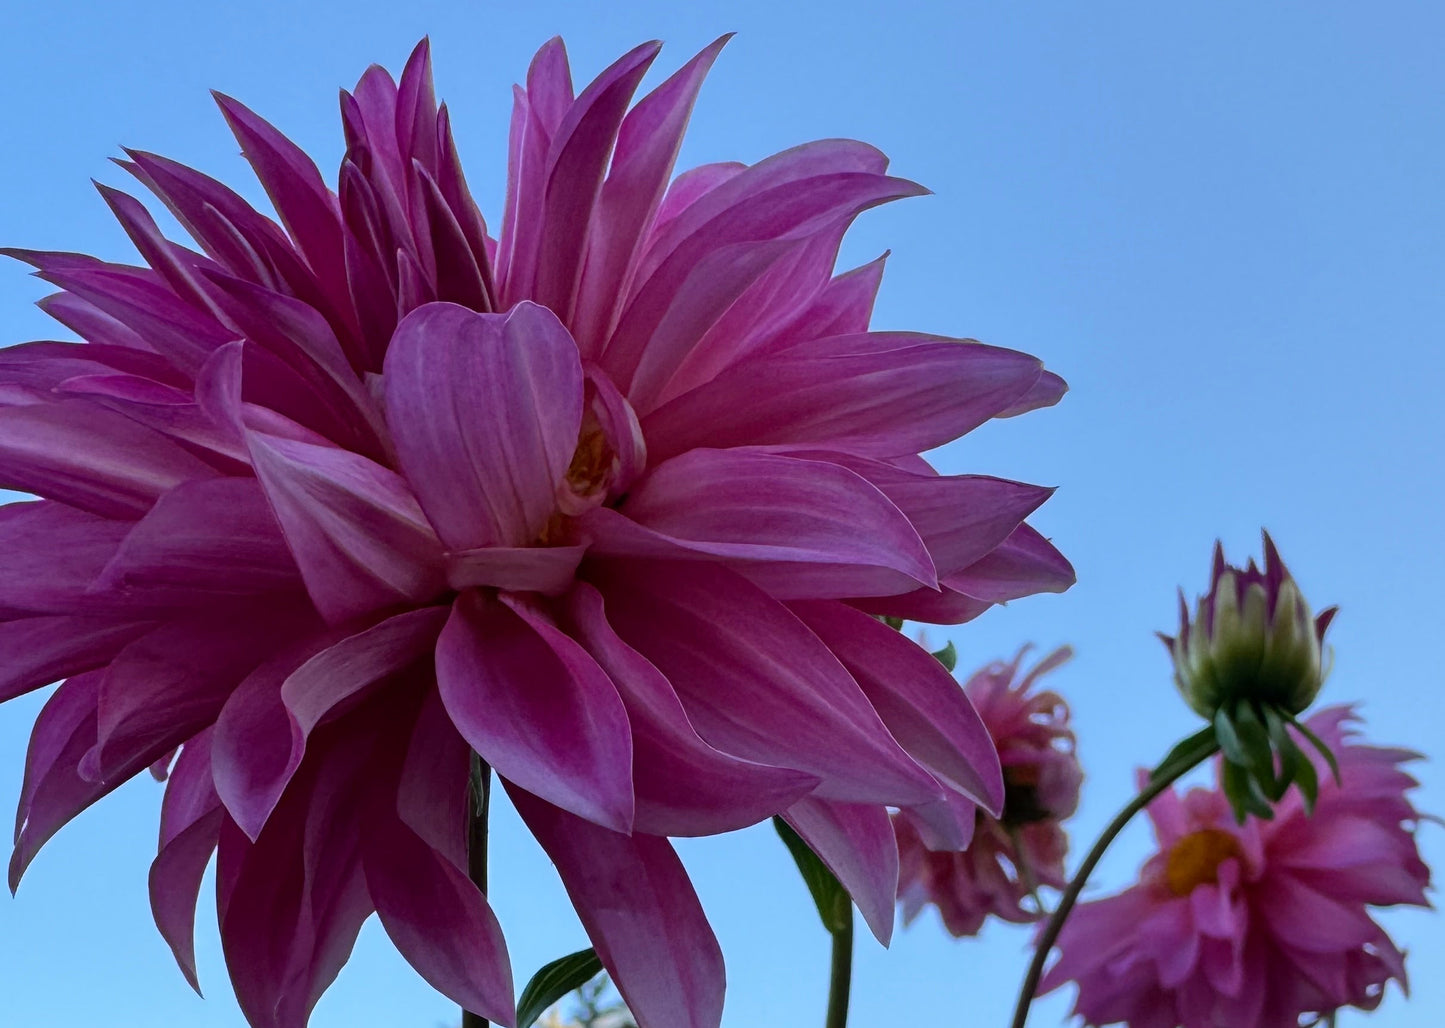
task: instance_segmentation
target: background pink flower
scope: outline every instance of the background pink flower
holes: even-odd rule
[[[910,924],[927,904],[936,905],[948,931],[958,937],[976,934],[989,914],[1017,924],[1039,920],[1040,912],[1030,895],[1041,885],[1061,889],[1066,883],[1064,862],[1068,840],[1061,823],[1077,809],[1083,773],[1076,755],[1067,702],[1052,690],[1033,691],[1040,677],[1068,660],[1073,652],[1065,646],[1052,652],[1020,678],[1019,670],[1026,648],[1009,663],[996,662],[973,674],[964,688],[998,749],[1003,771],[1005,800],[1001,818],[978,811],[972,840],[965,851],[957,852],[907,811],[894,817],[900,855],[899,897],[905,922]]]
[[[1419,754],[1359,744],[1349,723],[1357,719],[1349,706],[1320,710],[1305,723],[1335,750],[1342,777],[1337,785],[1320,759],[1320,799],[1311,817],[1293,791],[1277,806],[1274,820],[1236,823],[1220,789],[1165,792],[1147,808],[1161,850],[1145,864],[1139,883],[1116,896],[1078,905],[1059,937],[1060,957],[1042,981],[1043,992],[1076,980],[1076,1012],[1091,1026],[1122,1022],[1136,1028],[1295,1028],[1302,1014],[1327,1013],[1346,1006],[1375,1009],[1389,979],[1406,985],[1403,955],[1371,916],[1369,907],[1402,904],[1428,906],[1429,870],[1420,859],[1412,831],[1420,816],[1406,795],[1418,783],[1400,767]]]
[[[65,678],[37,719],[27,763],[11,883],[67,820],[148,766],[168,781],[150,890],[156,921],[193,984],[192,928],[202,873],[216,851],[220,929],[238,1002],[255,1026],[299,1027],[347,958],[362,921],[375,912],[403,955],[446,996],[505,1025],[512,1019],[512,980],[502,931],[465,869],[469,753],[491,765],[557,868],[589,935],[640,1024],[716,1026],[722,1013],[722,955],[667,836],[716,834],[781,813],[844,881],[880,938],[891,928],[898,858],[886,808],[903,807],[956,848],[968,840],[977,803],[996,810],[1004,795],[990,740],[972,707],[933,659],[871,615],[960,623],[998,602],[1072,583],[1070,565],[1024,521],[1050,490],[983,476],[938,476],[919,455],[992,419],[1056,402],[1065,386],[1027,355],[938,336],[867,331],[883,261],[833,275],[841,236],[860,211],[922,190],[890,175],[878,150],[846,139],[806,144],[750,166],[718,163],[671,175],[693,100],[722,39],[632,105],[658,45],[635,48],[578,94],[556,40],[538,53],[514,102],[506,207],[494,238],[469,194],[422,44],[398,81],[373,67],[341,104],[347,148],[334,193],[297,146],[235,100],[218,102],[280,217],[278,225],[213,178],[144,151],[121,163],[184,225],[196,248],[165,239],[143,204],[115,188],[100,189],[145,262],[132,267],[67,253],[13,251],[61,290],[41,304],[84,343],[34,342],[0,351],[0,485],[43,497],[0,509],[0,700]]]

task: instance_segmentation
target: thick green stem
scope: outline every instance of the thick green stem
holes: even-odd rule
[[[491,781],[490,767],[475,753],[471,754],[468,831],[468,876],[484,894],[488,888],[488,824]],[[480,1015],[464,1010],[462,1017],[462,1028],[488,1028],[489,1021]]]
[[[832,947],[829,996],[825,1028],[846,1028],[851,986],[854,926],[854,908],[849,903],[846,923],[842,929],[832,933]]]
[[[1037,943],[1031,963],[1021,988],[1011,1028],[1023,1028],[1049,953],[1089,876],[1111,843],[1133,817],[1169,786],[1219,751],[1219,743],[1211,736],[1202,739],[1196,747],[1161,766],[1145,787],[1109,824],[1089,852],[1063,893],[1058,904]]]

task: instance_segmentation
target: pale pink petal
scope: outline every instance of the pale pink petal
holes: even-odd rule
[[[666,839],[642,834],[624,835],[572,816],[508,784],[508,792],[521,815],[555,865],[593,945],[634,1017],[642,1024],[684,1028],[718,1028],[721,1022],[725,981],[722,955],[683,867]]]
[[[504,595],[501,599],[470,591],[457,598],[436,650],[437,677],[441,695],[455,724],[476,752],[503,776],[586,819],[627,831],[634,814],[631,770],[632,746],[626,712],[609,677],[586,652],[539,613]]]
[[[852,898],[878,941],[887,947],[891,939],[894,919],[893,910],[899,883],[898,846],[886,808],[874,805],[838,803],[806,797],[788,808],[782,816],[838,879]]]
[[[577,568],[588,548],[585,544],[563,546],[533,547],[508,547],[492,546],[448,552],[445,556],[446,578],[448,585],[457,590],[480,587],[555,595],[565,592],[573,580]]]
[[[503,315],[480,315],[446,303],[425,306],[404,319],[393,338],[385,366],[386,405],[401,467],[436,530],[449,549],[462,550],[492,545],[519,546],[533,542],[555,510],[554,493],[572,458],[581,424],[583,381],[577,350],[566,331],[551,312],[528,302]]]

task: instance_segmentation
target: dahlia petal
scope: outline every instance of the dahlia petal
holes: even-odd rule
[[[216,787],[234,822],[254,841],[304,759],[309,735],[320,723],[385,680],[429,654],[446,619],[447,607],[430,607],[407,612],[337,641],[322,635],[307,640],[300,652],[288,653],[254,672],[234,691],[217,719],[213,753]]]
[[[395,106],[395,137],[401,154],[420,161],[430,168],[434,164],[436,152],[435,119],[437,108],[434,87],[429,39],[424,37],[414,47],[397,82]]]
[[[887,256],[886,254],[869,263],[833,277],[802,312],[778,336],[779,349],[791,342],[867,332]]]
[[[0,350],[0,382],[23,386],[34,391],[36,400],[51,400],[46,394],[64,382],[87,375],[127,374],[146,378],[175,387],[185,387],[190,381],[177,373],[173,365],[158,354],[105,343],[80,343],[41,341],[7,346]]]
[[[679,174],[669,183],[644,243],[644,253],[648,252],[664,230],[689,208],[705,196],[746,170],[748,166],[739,162],[719,162],[691,168]],[[879,170],[887,163],[883,161]]]
[[[886,947],[891,940],[899,878],[899,855],[894,831],[886,808],[875,805],[837,803],[814,798],[805,798],[789,807],[783,817],[848,891],[878,941]]]
[[[1063,592],[1075,583],[1075,574],[1072,565],[1047,539],[1029,525],[1023,523],[986,556],[960,571],[944,575],[941,584],[972,597],[989,602],[1003,602],[1042,592]]]
[[[1067,383],[1059,376],[1046,370],[1039,377],[1030,390],[1017,400],[1014,404],[997,415],[1002,418],[1013,417],[1038,409],[1055,405],[1061,400],[1068,388]]]
[[[149,354],[164,361],[137,332],[89,302],[70,292],[59,292],[36,301],[38,307],[91,345],[130,351],[140,354]],[[7,352],[20,347],[6,347]]]
[[[722,954],[682,865],[666,839],[643,834],[623,835],[572,816],[508,784],[508,793],[525,822],[554,862],[590,940],[636,1021],[645,1028],[719,1028],[726,985]]]
[[[448,204],[440,186],[418,161],[412,165],[413,185],[422,198],[436,273],[436,298],[441,301],[452,302],[480,312],[490,312],[491,305],[483,270],[462,226]]]
[[[822,227],[848,220],[870,207],[925,191],[916,184],[874,173],[831,170],[823,174],[784,181],[770,187],[754,189],[765,176],[753,175],[766,161],[731,180],[688,209],[659,238],[639,270],[638,284],[599,362],[630,398],[639,366],[656,343],[673,299],[679,296],[685,283],[700,269],[708,255],[735,244],[763,240],[780,241],[807,237]],[[677,226],[693,224],[696,211],[711,208],[714,197],[734,197],[735,205],[717,211],[713,219],[696,226],[695,233],[678,241],[651,271],[651,254],[668,248],[665,240]]]
[[[255,470],[300,569],[310,595],[325,618],[337,623],[403,602],[426,602],[443,587],[440,565],[441,548],[405,483],[394,471],[348,450],[286,439],[256,431],[247,431],[246,437]]]
[[[862,593],[841,580],[852,567],[891,569],[901,573],[903,588],[937,584],[931,560],[913,525],[884,495],[859,476],[838,465],[780,455],[734,450],[695,450],[658,465],[630,489],[622,511],[628,519],[697,551],[734,561],[739,570],[778,595],[817,596],[831,587],[843,596]],[[773,561],[786,565],[770,574],[767,565]],[[616,515],[599,515],[599,522],[616,521]],[[606,552],[603,538],[598,538],[598,552]]]
[[[894,596],[869,596],[854,602],[858,608],[872,614],[925,623],[944,625],[962,624],[975,618],[993,606],[992,602],[966,595],[945,585],[938,589],[920,589]]]
[[[0,703],[56,681],[101,667],[132,641],[152,628],[155,623],[129,618],[56,615],[24,618],[0,624]]]
[[[276,521],[256,480],[247,478],[218,478],[183,483],[160,498],[152,509],[125,534],[114,554],[97,575],[92,591],[169,598],[181,603],[193,602],[197,596],[215,597],[301,589],[301,578]]]
[[[649,220],[657,211],[667,187],[701,83],[730,36],[723,36],[710,45],[645,97],[627,115],[621,125],[608,174],[595,203],[586,235],[587,243],[573,325],[579,348],[586,357],[595,357],[610,332],[630,287],[629,274],[643,243]]]
[[[588,547],[584,545],[541,547],[487,547],[449,552],[445,555],[447,584],[456,590],[481,587],[557,595],[567,590]]]
[[[183,445],[215,470],[225,474],[249,474],[245,451],[233,434],[207,417],[190,392],[140,376],[111,374],[78,376],[59,383],[53,391],[65,396],[82,396],[168,438]]]
[[[945,476],[911,471],[883,462],[839,454],[799,450],[792,455],[835,462],[859,474],[876,487],[904,513],[923,540],[940,576],[947,577],[980,561],[1005,542],[1026,518],[1053,494],[1053,489],[988,476],[976,475]]]
[[[386,932],[406,960],[435,989],[465,1009],[506,1025],[515,1019],[510,961],[501,929],[483,893],[457,868],[392,815],[368,827],[363,850],[367,887]]]
[[[400,464],[429,519],[449,549],[464,550],[490,545],[517,546],[533,542],[555,510],[555,489],[565,473],[575,450],[582,414],[583,376],[575,345],[555,316],[543,308],[524,302],[505,315],[481,315],[450,304],[430,304],[412,313],[399,326],[387,354],[385,369],[386,405]]]
[[[894,629],[844,604],[817,602],[793,603],[790,608],[833,652],[856,681],[893,736],[914,759],[998,818],[1004,802],[1004,786],[997,749],[982,719],[956,681],[931,654]]]
[[[572,102],[553,135],[548,155],[536,277],[530,296],[537,302],[570,321],[585,250],[577,241],[584,239],[623,118],[635,90],[662,46],[654,41],[634,48],[603,72]]]
[[[466,869],[468,861],[468,823],[470,808],[471,749],[455,727],[434,684],[428,681],[425,696],[412,731],[397,785],[396,811],[402,822],[428,846],[459,869]]]
[[[818,796],[850,802],[906,805],[935,799],[942,791],[932,777],[897,745],[859,687],[829,650],[786,607],[733,572],[717,565],[636,559],[625,562],[598,560],[588,576],[607,599],[609,619],[619,636],[656,666],[671,682],[701,738],[732,756],[819,775]]]
[[[774,815],[812,791],[820,779],[810,774],[734,758],[708,745],[694,729],[670,682],[643,656],[622,640],[608,623],[601,594],[586,582],[578,582],[568,596],[567,609],[573,632],[614,683],[626,706],[634,747],[633,769],[636,800],[634,830],[649,835],[692,836],[713,834],[742,828]]]
[[[351,308],[344,268],[344,231],[336,198],[330,193],[314,163],[298,146],[243,104],[218,92],[212,95],[283,223],[313,270],[332,308],[346,317]]]
[[[198,262],[205,260],[197,255],[190,262],[181,260],[180,254],[190,252],[166,239],[156,223],[140,201],[117,189],[96,182],[97,189],[146,263],[159,274],[176,294],[197,307],[210,311],[211,305],[197,278]]]
[[[78,764],[94,743],[96,726],[96,700],[102,672],[91,672],[69,677],[46,702],[32,727],[15,826],[15,844],[9,864],[9,887],[14,893],[28,866],[45,842],[82,810],[119,785],[119,779],[106,784],[88,781],[77,773]]]
[[[559,35],[549,40],[538,50],[529,66],[526,82],[527,92],[537,110],[541,123],[549,134],[554,135],[574,101],[574,89],[565,44]]]
[[[0,487],[34,493],[104,517],[134,519],[143,514],[163,493],[187,480],[214,477],[217,472],[173,442],[117,413],[77,399],[22,407],[0,408]]]
[[[671,401],[642,419],[652,459],[662,460],[692,448],[815,443],[843,452],[882,458],[918,453],[957,438],[993,417],[1029,389],[1042,371],[1037,360],[1027,355],[974,343],[939,341],[906,345],[896,349],[823,356],[800,355],[797,348],[742,363],[702,386]]]
[[[146,754],[142,767],[213,722],[234,690],[266,655],[319,627],[302,603],[270,601],[243,607],[222,608],[165,623],[128,645],[110,663],[101,682],[97,704],[98,723],[94,749],[80,766],[83,774],[102,780],[111,779]]]
[[[162,808],[160,846],[148,877],[150,901],[154,920],[188,982],[199,993],[194,951],[194,918],[204,871],[217,844],[224,814],[211,777],[210,730],[206,730],[186,743],[168,781]]]
[[[626,712],[612,682],[587,652],[540,615],[504,593],[499,599],[469,591],[457,599],[436,647],[437,681],[448,712],[473,749],[502,776],[586,819],[624,831],[630,830],[634,812],[631,766],[632,746]]]
[[[9,503],[0,508],[0,617],[21,613],[65,615],[85,609],[84,592],[115,553],[129,525],[93,515],[50,501]],[[7,646],[0,650],[9,657],[14,648]]]
[[[1289,945],[1309,953],[1329,953],[1357,948],[1370,941],[1378,930],[1362,905],[1342,903],[1309,887],[1290,875],[1274,875],[1258,900],[1258,909],[1278,938]]]

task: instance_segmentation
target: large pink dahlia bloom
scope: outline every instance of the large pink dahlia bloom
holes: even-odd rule
[[[1276,807],[1274,820],[1236,823],[1221,789],[1165,792],[1147,808],[1160,849],[1144,866],[1140,883],[1118,895],[1077,906],[1058,939],[1061,956],[1042,981],[1044,991],[1074,980],[1079,984],[1075,1010],[1089,1026],[1120,1023],[1139,1028],[1296,1028],[1304,1014],[1325,1015],[1343,1007],[1376,1008],[1390,979],[1406,984],[1403,954],[1370,915],[1369,907],[1399,904],[1428,905],[1429,870],[1420,857],[1412,831],[1420,816],[1406,794],[1419,783],[1400,766],[1419,754],[1360,744],[1349,722],[1357,719],[1350,707],[1332,707],[1317,713],[1305,723],[1331,747],[1341,768],[1338,786],[1319,757],[1320,792],[1313,816],[1293,791]]]
[[[995,662],[974,673],[965,686],[966,695],[977,709],[999,752],[1005,787],[1005,804],[998,818],[980,809],[976,814],[974,834],[968,848],[961,853],[945,839],[937,839],[913,811],[901,811],[894,819],[900,857],[899,899],[905,923],[911,923],[927,904],[937,906],[946,929],[956,937],[976,935],[990,914],[1013,923],[1038,921],[1042,912],[1030,898],[1041,885],[1061,890],[1066,883],[1065,862],[1068,842],[1062,823],[1076,811],[1084,772],[1077,758],[1067,702],[1056,691],[1035,689],[1040,677],[1068,660],[1073,652],[1065,646],[1048,655],[1025,674],[1019,675],[1025,649],[1010,662]]]
[[[334,193],[298,147],[233,99],[218,102],[279,215],[279,225],[200,172],[143,151],[121,163],[179,219],[199,249],[166,240],[139,201],[101,188],[146,263],[133,267],[69,253],[13,252],[61,290],[41,304],[85,342],[35,342],[0,350],[0,485],[43,497],[0,509],[0,700],[64,678],[35,725],[19,813],[12,884],[48,837],[80,811],[149,765],[169,775],[151,884],[155,920],[193,982],[192,927],[202,870],[217,849],[219,923],[236,996],[254,1026],[302,1026],[372,911],[416,970],[454,1001],[506,1025],[513,1019],[513,983],[500,928],[465,868],[469,751],[489,764],[556,865],[594,945],[642,1025],[716,1026],[724,992],[721,954],[668,837],[725,832],[780,812],[839,874],[880,936],[889,933],[898,862],[887,806],[909,809],[961,847],[978,804],[997,810],[1003,792],[996,755],[974,710],[932,658],[872,614],[961,623],[998,601],[1070,585],[1070,565],[1024,521],[1049,490],[994,478],[937,475],[919,455],[992,419],[1056,402],[1064,385],[1028,355],[937,336],[867,331],[882,261],[833,276],[840,238],[857,213],[921,188],[885,174],[886,158],[863,143],[828,139],[750,165],[714,164],[671,175],[693,100],[721,40],[631,106],[658,45],[637,47],[575,96],[561,42],[544,46],[515,97],[506,206],[494,239],[468,191],[422,44],[397,82],[375,67],[341,101],[347,149]]]

